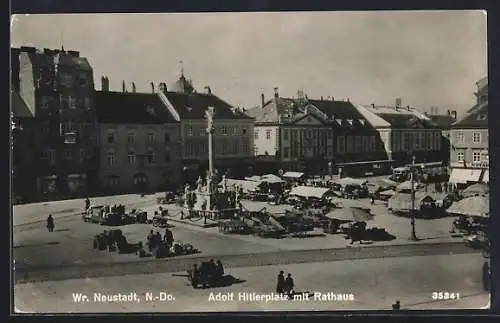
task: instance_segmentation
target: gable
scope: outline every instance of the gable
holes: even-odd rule
[[[299,125],[309,125],[313,126],[318,125],[322,125],[325,123],[317,117],[311,114],[308,114],[292,122],[292,124]]]

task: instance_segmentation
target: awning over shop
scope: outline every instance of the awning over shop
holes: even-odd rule
[[[486,169],[484,172],[482,179],[482,182],[485,183],[489,183],[489,178],[490,180],[489,173],[489,169]]]
[[[480,169],[470,169],[460,168],[456,168],[452,170],[449,180],[449,182],[454,183],[462,183],[464,184],[468,182],[479,182],[481,176],[482,170]]]
[[[304,173],[300,172],[285,172],[282,177],[286,178],[295,179],[299,179],[303,177],[304,175]]]
[[[312,197],[317,198],[319,199],[324,197],[326,193],[330,191],[330,189],[326,188],[315,187],[303,186],[297,186],[299,187],[294,187],[289,194],[290,195],[302,197],[307,197],[305,198]]]

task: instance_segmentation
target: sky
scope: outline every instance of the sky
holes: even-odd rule
[[[381,11],[374,12],[216,13],[34,15],[15,15],[11,23],[11,46],[33,46],[41,48],[60,48],[63,43],[65,50],[77,50],[88,59],[93,67],[96,88],[100,88],[100,76],[105,75],[109,77],[111,89],[119,91],[123,80],[135,82],[138,91],[151,92],[150,82],[173,84],[179,76],[182,63],[186,77],[190,78],[198,92],[208,85],[215,94],[232,104],[249,108],[259,105],[261,92],[269,99],[277,86],[281,97],[294,97],[300,89],[311,98],[332,97],[362,104],[393,105],[397,97],[402,98],[402,103],[426,110],[431,106],[471,106],[474,102],[475,81],[487,75],[487,52],[486,13],[482,11]]]

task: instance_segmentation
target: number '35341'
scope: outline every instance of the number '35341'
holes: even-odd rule
[[[433,292],[432,295],[432,299],[435,300],[455,300],[460,299],[460,295],[459,293],[449,292],[443,292],[439,291],[441,292]]]

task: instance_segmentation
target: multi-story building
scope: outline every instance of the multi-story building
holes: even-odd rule
[[[348,101],[337,101],[330,99],[311,100],[299,92],[298,99],[280,97],[276,88],[274,97],[267,102],[261,94],[261,106],[249,110],[248,114],[255,118],[255,153],[261,167],[260,172],[280,169],[305,171],[311,174],[330,173],[336,173],[340,170],[345,174],[363,174],[376,171],[388,162],[376,130],[358,110],[354,104]]]
[[[358,106],[359,110],[378,131],[387,155],[387,159],[391,160],[394,167],[405,165],[411,163],[414,155],[418,164],[442,162],[442,136],[440,127],[432,122],[428,116],[409,106],[403,107],[399,98],[395,106],[377,106],[373,104],[369,106]]]
[[[100,133],[100,165],[99,176],[101,187],[108,191],[116,192],[149,191],[156,191],[172,189],[179,186],[181,177],[181,168],[179,147],[180,140],[179,121],[158,93],[136,93],[134,83],[130,92],[123,88],[121,92],[109,92],[109,78],[102,77],[102,90],[95,93],[95,101]]]
[[[453,111],[448,110],[446,114],[433,114],[427,115],[431,120],[435,124],[441,129],[441,154],[442,152],[441,158],[443,162],[449,165],[450,157],[450,137],[451,125],[457,121],[457,110],[451,110]]]
[[[213,107],[215,111],[214,119],[213,150],[215,168],[221,173],[228,172],[235,176],[246,175],[253,162],[253,119],[246,115],[243,109],[236,108],[212,93],[210,87],[205,87],[205,93],[197,93],[191,83],[182,74],[169,90],[164,82],[160,84],[158,94],[171,109],[176,112],[180,122],[180,132],[181,150],[184,178],[188,181],[193,181],[199,176],[205,176],[208,166],[208,149],[207,122],[205,116],[205,112],[209,107]]]
[[[450,177],[450,182],[457,184],[466,184],[470,182],[489,182],[488,127],[488,86],[487,77],[476,83],[477,89],[476,96],[478,101],[464,116],[451,126],[451,134],[450,165],[452,169]]]
[[[33,112],[28,107],[17,91],[11,91],[11,113],[12,121],[11,125],[12,137],[12,191],[13,197],[18,197],[25,201],[29,201],[34,200],[37,194],[36,187],[35,161],[33,153],[34,149],[34,135],[35,117]]]
[[[37,190],[41,196],[45,195],[64,196],[77,196],[85,194],[94,189],[97,184],[98,152],[97,146],[96,123],[93,100],[94,85],[92,68],[86,58],[80,56],[79,52],[75,51],[55,50],[46,49],[42,51],[29,47],[21,47],[19,51],[19,93],[29,109],[34,113],[36,120],[34,157],[37,177]]]

